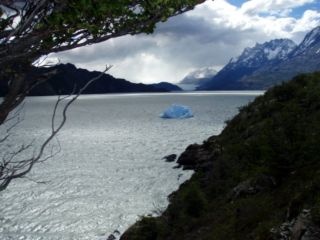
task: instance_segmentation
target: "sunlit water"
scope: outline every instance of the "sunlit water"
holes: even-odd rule
[[[104,239],[115,230],[122,232],[142,215],[149,214],[165,208],[167,204],[167,196],[176,189],[184,181],[189,178],[192,172],[173,168],[175,164],[166,162],[161,158],[172,153],[180,154],[188,145],[196,142],[200,143],[208,137],[221,131],[224,125],[224,121],[232,117],[238,111],[238,107],[247,103],[260,93],[256,92],[222,92],[216,93],[154,94],[110,95],[83,96],[73,105],[68,113],[68,122],[58,136],[62,150],[56,156],[42,164],[37,165],[29,175],[29,179],[15,180],[6,191],[0,193],[0,240],[17,239],[43,240],[70,239]],[[52,110],[56,97],[36,97],[27,99],[24,120],[15,131],[17,138],[27,142],[35,138],[38,142],[49,133]],[[195,114],[195,118],[180,120],[167,120],[159,118],[160,113],[172,103],[176,103],[190,106]]]

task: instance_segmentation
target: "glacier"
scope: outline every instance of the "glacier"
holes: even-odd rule
[[[191,108],[187,106],[177,104],[173,104],[163,112],[160,116],[161,118],[172,119],[182,119],[189,118],[193,117],[193,114]]]

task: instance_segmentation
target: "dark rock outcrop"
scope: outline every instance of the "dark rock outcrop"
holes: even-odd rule
[[[276,187],[276,181],[273,177],[265,175],[262,174],[255,178],[246,180],[240,183],[229,192],[228,197],[227,197],[229,201],[232,201],[237,199],[241,197],[245,197],[249,195],[253,195],[259,193],[259,192],[272,189]]]
[[[278,227],[272,228],[271,230],[272,236],[272,240],[319,240],[320,238],[320,226],[313,221],[310,209],[303,209],[299,215],[294,219],[290,220],[292,221],[287,221],[283,223]]]
[[[172,154],[168,155],[162,158],[166,160],[166,162],[174,162],[176,160],[177,156],[176,154]]]
[[[106,240],[116,240],[118,236],[119,237],[120,236],[120,232],[117,230],[116,230],[111,234],[110,234]]]
[[[213,159],[217,157],[221,152],[221,146],[218,142],[214,137],[212,137],[202,144],[203,145],[195,144],[189,145],[186,149],[179,157],[177,161],[178,164],[183,167],[184,170],[193,170],[200,169],[204,170],[206,169],[208,170],[212,165],[212,163]]]

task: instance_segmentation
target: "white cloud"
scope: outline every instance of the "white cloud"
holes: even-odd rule
[[[245,3],[239,8],[231,5],[225,0],[217,0],[213,2],[209,1],[202,5],[203,11],[195,12],[190,14],[198,17],[202,15],[207,21],[211,21],[215,25],[230,31],[239,30],[243,33],[247,31],[252,31],[252,39],[260,41],[264,39],[281,38],[292,38],[296,41],[301,41],[301,35],[294,35],[298,32],[302,32],[305,33],[309,31],[320,24],[320,12],[312,10],[307,10],[301,18],[297,19],[293,17],[285,16],[287,17],[279,17],[271,15],[261,16],[251,11],[244,11],[244,9],[249,9],[248,5],[252,6],[257,11],[281,9],[286,6],[295,7],[300,6],[308,2],[313,2],[313,0],[278,0],[268,1],[252,0]],[[261,39],[255,37],[255,35],[260,35]]]
[[[311,29],[316,27],[319,26],[320,22],[320,12],[319,12],[312,10],[306,10],[303,15],[302,18],[295,22],[295,23],[292,28],[292,33],[301,32],[305,33],[306,29],[310,30]]]
[[[210,66],[214,66],[218,69],[224,66],[230,58],[239,55],[245,47],[252,46],[257,42],[261,43],[276,38],[291,38],[297,42],[301,41],[303,36],[309,31],[320,24],[320,11],[308,10],[299,18],[266,14],[260,14],[256,11],[251,10],[254,6],[264,11],[269,10],[276,11],[285,10],[285,6],[295,7],[300,6],[313,0],[286,0],[268,1],[252,0],[245,3],[240,7],[233,6],[225,0],[207,1],[194,10],[182,15],[172,18],[168,22],[159,24],[154,35],[149,35],[125,36],[102,43],[58,54],[62,61],[74,63],[78,66],[92,70],[102,70],[106,64],[113,64],[110,74],[136,82],[158,82],[162,81],[177,82],[194,69]]]

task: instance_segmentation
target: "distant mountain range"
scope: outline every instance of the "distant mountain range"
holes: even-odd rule
[[[320,71],[320,25],[308,33],[299,45],[295,44],[291,39],[277,39],[261,44],[257,44],[253,47],[244,49],[241,55],[236,58],[232,58],[227,65],[218,72],[211,67],[202,68],[188,74],[178,85],[187,90],[229,90],[255,90],[266,89],[272,86],[288,80],[297,74]],[[101,73],[99,72],[80,69],[71,64],[62,64],[49,68],[34,68],[27,77],[30,81],[36,76],[54,70],[58,72],[46,81],[32,89],[29,95],[34,96],[41,96],[62,94],[63,95],[71,93],[75,86],[78,88],[84,85],[91,79]],[[104,74],[102,77],[90,85],[84,92],[84,94],[120,93],[141,92],[159,92],[180,91],[183,89],[173,84],[164,82],[149,85],[140,83],[133,83],[123,79],[115,78],[108,74]],[[7,82],[0,80],[0,96],[5,96],[7,89]]]
[[[161,90],[170,91],[168,92],[173,91],[182,91],[182,89],[178,86],[171,83],[165,82],[162,82],[158,83],[148,85],[151,86],[157,89]]]
[[[48,68],[34,68],[28,76],[27,76],[30,80],[36,76],[46,73],[55,69],[57,73],[44,82],[38,85],[31,90],[29,96],[37,96],[60,95],[66,95],[71,93],[75,87],[78,89],[86,84],[91,79],[99,75],[102,72],[93,71],[77,68],[71,64],[61,64]],[[115,93],[149,92],[162,92],[179,91],[183,90],[174,84],[166,83],[150,84],[150,85],[139,83],[133,83],[123,79],[115,78],[108,74],[104,74],[102,77],[92,83],[88,88],[84,90],[83,94],[92,94]],[[0,97],[6,94],[6,86],[1,86]]]
[[[277,39],[261,44],[257,44],[252,48],[246,48],[239,57],[231,59],[227,65],[214,76],[199,85],[198,90],[242,90],[249,89],[253,90],[266,89],[274,85],[290,79],[294,76],[301,73],[306,73],[320,70],[320,26],[314,29],[306,35],[303,41],[298,45],[291,40],[287,39]]]
[[[178,85],[182,87],[183,89],[188,90],[195,90],[198,86],[203,84],[210,80],[212,78],[217,74],[217,71],[212,67],[203,67],[205,68],[198,69],[188,74],[180,81]]]

